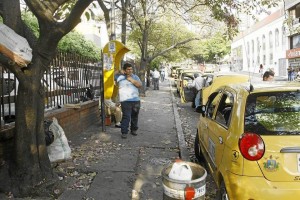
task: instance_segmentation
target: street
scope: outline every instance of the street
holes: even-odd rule
[[[176,100],[177,107],[181,122],[181,126],[183,131],[184,137],[186,141],[187,147],[189,153],[190,161],[193,162],[197,163],[206,168],[206,170],[208,174],[206,180],[206,196],[205,194],[206,199],[214,199],[216,195],[216,185],[207,168],[204,163],[199,163],[196,158],[194,154],[194,143],[196,132],[196,127],[199,117],[200,114],[194,111],[196,109],[192,108],[191,103],[181,103],[179,94],[176,91],[176,89],[172,83],[172,92]],[[170,79],[170,82],[173,83],[173,79]]]

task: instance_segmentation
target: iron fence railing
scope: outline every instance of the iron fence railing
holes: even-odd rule
[[[100,76],[103,70],[97,62],[92,62],[74,54],[65,54],[59,53],[51,63],[50,68],[44,75],[41,81],[45,92],[45,111],[62,107],[65,104],[77,103],[91,99],[96,98],[100,96],[101,85]],[[15,121],[15,104],[17,97],[18,86],[19,84],[15,76],[4,66],[0,66],[0,97],[1,103],[0,107],[1,113],[1,126],[5,123],[9,123]]]

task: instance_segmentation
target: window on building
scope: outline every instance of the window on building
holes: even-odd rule
[[[264,34],[262,37],[262,48],[264,52],[266,49],[266,43],[265,39],[266,41],[265,36]]]
[[[258,36],[257,38],[257,52],[259,55],[260,51],[260,42]]]
[[[275,46],[276,48],[279,47],[279,31],[276,27],[275,34]]]
[[[282,46],[285,46],[286,42],[286,29],[283,25],[282,30]]]
[[[295,48],[300,48],[300,35],[296,35],[292,37],[291,40],[291,45],[292,49]]]
[[[254,54],[254,40],[251,41],[252,45],[252,54]]]
[[[249,54],[250,50],[250,45],[248,41],[247,44],[247,49],[246,53]]]
[[[295,9],[295,17],[299,19],[300,17],[300,4],[298,4]]]
[[[273,47],[273,35],[271,30],[269,33],[269,48],[272,49]]]
[[[270,51],[269,56],[269,64],[273,64],[273,40],[274,42],[273,38],[273,34],[271,30],[269,33],[269,53]]]
[[[266,55],[263,55],[263,65],[266,65]]]
[[[260,63],[260,43],[259,38],[258,36],[256,40],[257,40],[256,44],[257,44],[256,50],[257,48],[257,60],[256,65],[259,65]]]
[[[270,60],[269,64],[273,64],[273,52],[270,52],[270,56],[269,54],[270,57],[269,62]]]

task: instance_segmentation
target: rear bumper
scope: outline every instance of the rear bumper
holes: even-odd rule
[[[299,200],[300,194],[300,182],[272,182],[267,180],[263,177],[254,177],[242,176],[230,173],[227,174],[227,179],[224,180],[229,197],[230,200],[262,200],[260,199],[269,200],[281,200],[285,199],[292,200]]]

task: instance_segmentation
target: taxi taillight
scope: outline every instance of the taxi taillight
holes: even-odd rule
[[[254,133],[248,133],[245,133],[240,137],[239,142],[239,148],[244,158],[251,161],[256,161],[262,158],[264,154],[265,150],[265,147],[264,142],[260,136]]]

